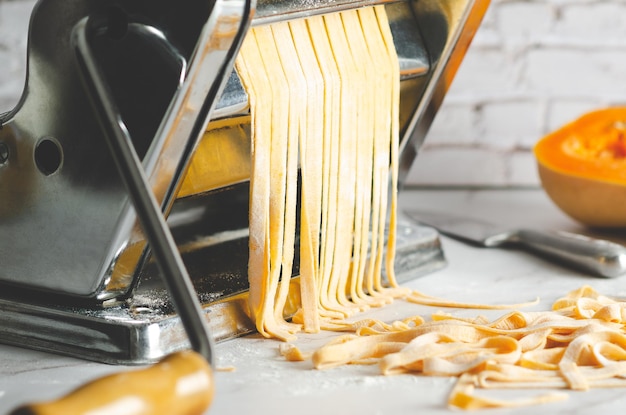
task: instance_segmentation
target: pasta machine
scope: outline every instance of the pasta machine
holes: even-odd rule
[[[246,311],[248,199],[250,154],[248,97],[232,64],[249,27],[385,3],[401,69],[401,110],[400,185],[404,182],[410,167],[488,5],[488,0],[264,0],[154,1],[132,0],[40,0],[33,10],[29,30],[27,77],[23,95],[13,110],[0,115],[0,342],[112,363],[147,363],[188,345],[189,340],[155,255],[150,230],[163,224],[153,224],[135,193],[147,195],[166,219],[170,245],[181,257],[213,337],[218,341],[251,332],[254,328]],[[435,230],[402,223],[396,265],[400,279],[433,271],[445,263]],[[215,157],[198,193],[179,195],[182,178],[198,145],[208,145]],[[113,136],[132,144],[132,152],[115,150]]]

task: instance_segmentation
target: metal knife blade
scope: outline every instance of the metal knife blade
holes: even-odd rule
[[[404,212],[411,218],[425,225],[431,226],[443,234],[466,242],[474,245],[486,247],[495,247],[509,242],[516,232],[516,230],[510,230],[496,224],[478,219],[463,217],[441,212],[427,211],[410,211]]]
[[[611,278],[626,274],[626,247],[616,243],[567,232],[548,232],[529,229],[510,229],[479,219],[469,218],[441,212],[408,210],[404,212],[411,218],[425,225],[431,226],[445,235],[482,247],[496,247],[506,245],[518,246],[532,252],[553,258],[577,269],[589,272],[596,276]]]

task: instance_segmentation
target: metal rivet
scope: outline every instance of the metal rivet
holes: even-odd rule
[[[0,165],[4,164],[8,161],[9,157],[9,150],[8,145],[3,142],[0,142]]]

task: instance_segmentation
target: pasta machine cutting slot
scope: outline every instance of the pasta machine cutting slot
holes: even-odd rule
[[[0,117],[0,341],[109,363],[146,363],[188,346],[188,339],[146,242],[141,212],[133,207],[115,156],[106,141],[111,128],[129,137],[141,162],[145,181],[165,217],[195,287],[213,337],[221,340],[248,333],[254,329],[247,313],[248,208],[250,171],[250,120],[247,94],[233,65],[243,38],[250,27],[381,4],[377,1],[280,1],[218,0],[204,1],[79,0],[40,0],[33,10],[29,31],[27,80],[22,97],[16,107]],[[401,79],[400,123],[401,127],[399,182],[401,186],[488,5],[488,0],[418,0],[384,2],[400,63]],[[399,278],[411,278],[436,270],[445,263],[435,230],[401,223],[396,264]],[[183,181],[196,152],[210,158],[200,179]]]

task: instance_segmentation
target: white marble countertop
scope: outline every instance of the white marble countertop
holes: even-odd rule
[[[380,376],[376,366],[352,366],[322,371],[312,370],[310,362],[294,363],[286,362],[277,354],[277,342],[252,335],[218,344],[216,352],[218,367],[235,366],[235,372],[217,372],[216,377],[216,395],[209,414],[271,414],[294,413],[299,415],[314,414],[441,414],[457,412],[446,408],[447,395],[456,381],[450,378],[431,378],[412,375]],[[582,285],[591,285],[600,292],[626,296],[626,277],[611,279],[595,278],[521,251],[474,248],[442,236],[442,242],[448,265],[443,269],[405,284],[410,287],[432,295],[463,301],[499,303],[517,303],[540,297],[541,302],[531,309],[548,310],[555,299]],[[127,369],[8,346],[0,345],[0,414],[5,414],[21,403],[56,397],[95,377]],[[588,232],[558,211],[540,190],[514,190],[448,191],[423,190],[402,193],[402,205],[450,211],[518,226]],[[568,401],[514,410],[489,410],[489,414],[514,413],[561,414],[626,413],[626,389],[599,389],[586,392],[570,392]],[[374,313],[378,318],[392,320],[418,314],[429,315],[438,309],[398,302]],[[308,349],[327,340],[329,335],[302,335],[296,344]],[[462,315],[500,315],[505,312],[478,312],[474,310],[453,311]],[[511,391],[495,392],[493,396],[522,396],[528,392]],[[597,235],[626,244],[626,238],[615,235]]]

